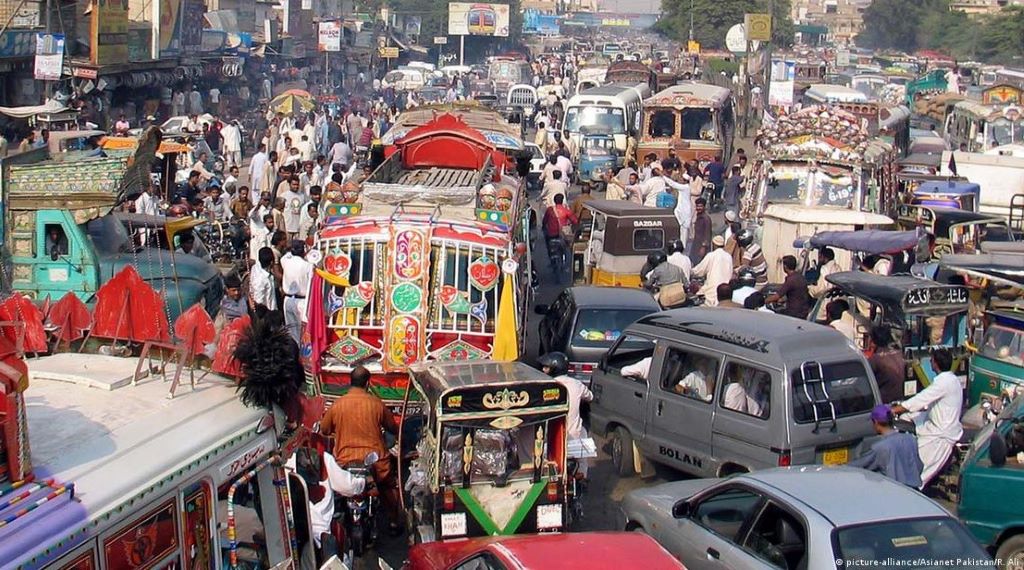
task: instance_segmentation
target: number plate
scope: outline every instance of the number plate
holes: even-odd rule
[[[848,463],[849,459],[849,448],[840,448],[838,449],[826,450],[823,454],[823,465],[839,465]]]
[[[445,513],[441,515],[441,536],[463,536],[467,534],[467,521],[465,513]]]
[[[538,530],[560,528],[562,527],[562,505],[558,504],[554,505],[541,505],[537,507],[537,526]]]

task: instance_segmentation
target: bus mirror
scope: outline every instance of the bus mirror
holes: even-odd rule
[[[993,433],[989,439],[989,457],[992,467],[1002,467],[1005,465],[1007,457],[1007,445],[1001,434],[997,433]]]

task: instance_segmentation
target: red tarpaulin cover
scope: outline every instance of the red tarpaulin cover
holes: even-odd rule
[[[143,281],[135,269],[131,266],[127,266],[98,290],[96,294],[97,300],[93,316],[92,335],[97,337],[140,342],[153,341],[169,342],[170,338],[164,302],[163,298],[147,283]]]
[[[58,327],[57,336],[62,342],[69,342],[83,338],[91,322],[91,316],[87,307],[73,292],[68,292],[59,300],[51,306],[46,320],[52,325]]]
[[[44,352],[48,351],[46,335],[43,325],[43,315],[39,308],[28,298],[20,294],[16,293],[0,303],[0,321],[8,321],[24,323],[23,351],[28,352]],[[18,337],[20,333],[17,326],[3,326],[0,330],[1,334],[13,344],[17,345]]]
[[[249,315],[244,315],[225,326],[221,330],[212,364],[212,369],[219,374],[230,377],[237,378],[241,376],[241,363],[234,358],[234,352],[241,338],[251,321]]]
[[[174,325],[175,337],[185,345],[189,353],[193,355],[202,352],[207,344],[212,343],[217,334],[212,320],[203,307],[197,303],[179,316]]]

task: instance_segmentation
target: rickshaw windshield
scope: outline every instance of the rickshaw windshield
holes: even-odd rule
[[[981,349],[981,355],[992,359],[1019,367],[1024,365],[1024,330],[1013,329],[1002,325],[992,324],[987,329]]]
[[[532,422],[528,421],[507,429],[499,429],[491,427],[482,428],[470,423],[445,423],[442,428],[440,470],[442,480],[462,481],[466,458],[471,457],[470,480],[475,483],[495,481],[499,479],[509,480],[532,477],[537,438],[542,437],[542,463],[552,458],[549,431],[553,429],[556,421],[563,420],[561,416],[555,420],[549,419]],[[472,446],[471,455],[467,449],[467,444]]]

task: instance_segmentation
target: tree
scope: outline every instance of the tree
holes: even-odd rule
[[[689,37],[691,3],[693,8],[693,23],[694,39],[706,48],[717,49],[725,46],[725,35],[732,26],[743,22],[745,13],[763,13],[767,11],[768,0],[662,0],[662,16],[653,28],[660,33],[678,41],[685,42]],[[773,40],[776,45],[791,45],[793,38],[793,25],[789,17],[790,7],[790,0],[774,0],[773,13]]]
[[[863,29],[856,39],[857,46],[880,49],[894,49],[907,52],[912,52],[918,49],[918,34],[922,28],[922,23],[932,0],[874,0],[865,11],[863,17]]]

